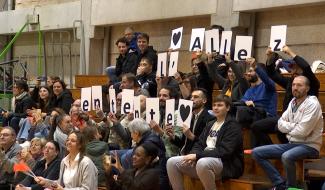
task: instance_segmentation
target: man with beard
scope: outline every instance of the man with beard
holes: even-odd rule
[[[192,102],[193,100],[193,105],[192,112],[193,114],[190,126],[183,125],[182,128],[183,134],[181,138],[180,139],[177,135],[176,137],[171,129],[171,131],[167,130],[167,134],[171,136],[173,140],[171,141],[175,144],[181,148],[180,154],[183,155],[187,155],[190,151],[192,148],[194,144],[199,138],[199,137],[207,123],[213,119],[214,119],[214,117],[208,113],[208,111],[205,105],[207,102],[206,91],[203,89],[196,89],[192,92],[191,97]]]
[[[241,100],[246,106],[237,106],[237,112],[236,117],[239,122],[245,127],[249,126],[253,122],[262,118],[269,116],[273,117],[276,115],[277,97],[275,83],[269,78],[264,70],[261,66],[257,66],[254,58],[249,58],[245,61],[251,66],[246,74],[246,78],[250,84],[250,87],[245,93]]]
[[[289,66],[291,69],[291,76],[285,76],[281,75],[280,71],[276,69],[276,62],[279,58],[279,55],[271,50],[269,47],[266,52],[267,58],[266,68],[268,76],[280,86],[285,89],[285,93],[284,98],[282,105],[282,112],[284,112],[287,108],[291,99],[293,98],[292,89],[292,82],[295,77],[301,75],[307,77],[310,82],[310,87],[307,95],[312,95],[318,97],[320,85],[319,81],[315,75],[312,71],[308,63],[301,57],[293,52],[288,46],[284,46],[283,51],[292,58],[291,63]],[[252,147],[255,147],[263,145],[272,144],[272,142],[267,133],[277,133],[279,139],[281,143],[286,143],[288,142],[285,135],[277,130],[277,124],[279,117],[275,116],[276,117],[270,117],[256,122],[251,126],[253,137]]]
[[[304,76],[296,76],[292,83],[292,94],[294,98],[291,100],[286,110],[278,121],[278,129],[283,133],[285,133],[289,143],[283,144],[267,145],[255,148],[252,153],[253,157],[264,170],[270,179],[274,187],[273,189],[279,190],[286,189],[290,187],[297,187],[296,178],[296,172],[295,161],[307,158],[314,158],[318,157],[322,142],[323,120],[321,106],[316,96],[307,95],[310,88],[310,81]],[[281,159],[286,173],[287,182],[283,179],[281,175],[267,159]]]
[[[160,111],[160,121],[158,125],[155,121],[150,121],[150,126],[155,133],[161,136],[165,145],[166,151],[166,157],[168,158],[177,155],[179,152],[179,147],[178,147],[172,143],[172,139],[170,135],[168,135],[167,131],[173,131],[174,135],[179,137],[180,139],[182,135],[182,132],[179,126],[175,126],[169,125],[165,126],[165,120],[164,122],[165,117],[166,101],[170,99],[175,99],[175,102],[177,102],[179,97],[177,93],[177,92],[174,91],[174,89],[167,86],[161,88],[158,94]]]
[[[172,143],[172,139],[170,135],[168,135],[168,131],[172,131],[178,138],[181,138],[182,134],[182,132],[179,126],[174,125],[165,125],[165,120],[164,122],[165,117],[166,101],[170,99],[175,99],[175,102],[178,102],[178,92],[177,92],[172,88],[168,86],[163,86],[160,90],[158,94],[160,111],[160,120],[159,124],[152,120],[149,125],[153,132],[154,132],[161,137],[164,143],[166,151],[166,159],[164,160],[160,160],[161,172],[161,176],[160,180],[161,185],[161,189],[167,189],[165,190],[171,189],[169,183],[166,166],[167,161],[170,157],[175,156],[179,153],[179,147],[178,147]],[[178,103],[176,103],[175,108],[177,104]]]

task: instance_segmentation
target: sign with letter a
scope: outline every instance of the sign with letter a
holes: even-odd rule
[[[192,29],[191,39],[190,44],[189,51],[196,51],[201,50],[201,51],[203,50],[204,36],[205,32],[205,28],[194,28],[196,29]]]

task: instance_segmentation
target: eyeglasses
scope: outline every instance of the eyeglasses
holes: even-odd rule
[[[7,137],[12,135],[13,134],[5,133],[0,133],[0,138],[2,136]]]

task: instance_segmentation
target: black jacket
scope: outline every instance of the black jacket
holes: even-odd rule
[[[189,153],[193,147],[194,143],[199,140],[199,137],[204,129],[210,121],[214,119],[215,117],[209,114],[207,109],[203,109],[197,120],[195,128],[194,128],[193,124],[195,123],[191,122],[191,124],[190,129],[195,136],[195,138],[193,141],[189,139],[188,140],[184,134],[183,134],[181,138],[175,135],[175,139],[171,141],[174,144],[181,148],[184,146],[184,147],[181,151],[181,155],[185,155]]]
[[[156,50],[154,50],[152,46],[148,46],[148,47],[143,54],[139,51],[137,52],[138,60],[138,64],[139,64],[142,58],[145,57],[151,60],[152,62],[152,71],[155,72],[157,71],[157,64],[158,58]]]
[[[157,91],[156,74],[153,72],[149,73],[151,74],[147,74],[139,75],[137,76],[137,80],[141,88],[144,89],[148,90],[149,93],[151,97],[156,97],[157,95]]]
[[[292,84],[294,77],[287,77],[282,75],[279,70],[275,70],[275,63],[279,57],[278,53],[273,53],[270,59],[267,60],[266,69],[268,76],[276,83],[282,87],[286,90],[285,95],[283,102],[282,112],[283,111],[284,112],[287,108],[289,104],[289,103],[293,97],[292,92]],[[308,93],[308,95],[313,95],[318,97],[319,94],[320,82],[312,71],[310,66],[309,66],[308,62],[301,57],[297,55],[293,59],[295,62],[303,71],[302,75],[308,78],[310,82],[310,89]]]
[[[136,169],[129,169],[124,171],[119,177],[117,181],[116,181],[111,177],[113,176],[108,176],[107,184],[110,190],[141,190],[145,189],[148,190],[159,190],[160,188],[159,181],[160,183],[160,170],[154,167],[146,167],[145,169],[140,172],[136,176]]]
[[[222,175],[222,179],[234,178],[238,178],[242,175],[244,170],[243,151],[243,147],[242,130],[240,126],[237,121],[233,120],[229,117],[227,117],[224,123],[221,127],[218,133],[215,149],[211,150],[204,150],[207,146],[206,141],[212,127],[216,120],[210,122],[201,134],[199,138],[199,141],[195,142],[194,146],[190,152],[196,154],[197,161],[198,160],[205,157],[210,157],[221,158],[223,165]]]
[[[40,176],[50,180],[57,180],[59,177],[60,167],[61,159],[60,159],[57,157],[49,164],[47,169],[45,169],[45,165],[46,161],[45,160],[41,160],[37,162],[33,169],[33,171],[36,176]],[[26,176],[24,180],[20,183],[23,185],[27,187],[31,187],[32,190],[41,190],[46,189],[40,185],[38,185],[32,177],[28,176]]]
[[[54,96],[54,100],[55,104],[54,102],[55,107],[57,107],[62,108],[65,112],[65,113],[69,114],[70,109],[72,104],[74,100],[73,100],[71,92],[67,89],[65,89],[58,97]]]
[[[27,116],[27,114],[26,110],[29,109],[36,108],[36,104],[35,103],[32,99],[27,93],[24,97],[18,100],[17,98],[15,101],[15,109],[13,113],[12,114],[13,117],[19,117],[23,118]]]
[[[120,54],[118,58],[116,58],[116,66],[115,70],[116,76],[120,78],[120,75],[128,73],[131,73],[136,74],[137,69],[138,65],[138,59],[137,55],[133,52],[130,52],[123,56]]]
[[[202,63],[198,63],[199,75],[196,76],[197,82],[197,86],[198,88],[202,88],[206,90],[207,92],[207,100],[206,107],[209,109],[213,108],[212,107],[212,99],[213,87],[214,83],[212,79],[211,79],[209,75],[208,70],[204,62],[200,62]]]

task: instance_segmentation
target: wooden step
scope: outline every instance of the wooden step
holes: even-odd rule
[[[271,186],[271,184],[269,180],[265,177],[251,174],[252,175],[244,175],[241,177],[237,179],[232,179],[226,180],[222,182],[220,180],[216,181],[216,188],[219,190],[251,190],[258,189],[262,187],[267,187]],[[200,180],[199,179],[195,179],[188,176],[184,175],[184,186],[185,190],[204,190],[204,188]]]

